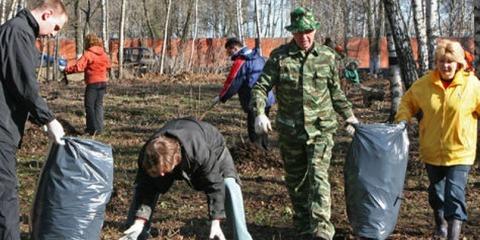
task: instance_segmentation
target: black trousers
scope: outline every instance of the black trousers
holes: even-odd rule
[[[256,134],[255,131],[255,119],[256,115],[252,108],[247,111],[247,129],[250,141],[258,146],[264,148],[262,149],[268,150],[268,134]],[[268,108],[265,108],[265,114],[268,118],[269,115],[270,107],[266,107]]]
[[[18,183],[16,175],[16,160],[15,156],[17,148],[8,143],[0,142],[0,239],[5,240],[19,240],[20,236],[19,227],[20,221],[19,204],[17,191],[18,189]]]
[[[86,112],[86,128],[85,132],[91,134],[100,134],[103,130],[104,112],[103,103],[103,99],[106,92],[106,82],[98,83],[88,84],[85,91],[84,103]]]

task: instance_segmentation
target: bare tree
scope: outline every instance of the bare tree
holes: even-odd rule
[[[414,14],[413,15],[414,24],[418,49],[419,75],[423,75],[427,72],[428,68],[428,51],[427,42],[426,27],[423,8],[422,4],[423,0],[411,0]]]
[[[147,5],[146,0],[143,0],[143,7],[145,16],[145,20],[149,31],[148,30],[150,39],[154,39],[155,37],[155,32],[153,27],[151,23],[151,22]]]
[[[480,57],[480,1],[474,1],[474,16],[475,36],[475,44],[476,72],[478,75],[480,72],[480,63],[479,65]]]
[[[83,36],[82,29],[81,27],[82,23],[81,14],[82,16],[80,2],[82,0],[75,0],[74,4],[76,21],[74,25],[75,31],[76,54],[77,59],[78,58],[83,54]]]
[[[433,68],[434,62],[434,53],[437,43],[437,38],[439,35],[439,29],[440,27],[438,23],[438,0],[426,0],[425,5],[426,3],[426,29],[427,33],[428,51],[428,59],[429,69]]]
[[[124,33],[126,18],[126,10],[127,0],[122,0],[121,11],[120,21],[119,26],[120,34],[119,38],[120,38],[119,42],[118,57],[118,63],[119,69],[118,78],[121,79],[123,78],[123,62],[124,42]]]
[[[172,0],[168,0],[167,7],[167,14],[165,20],[164,31],[164,35],[163,42],[161,59],[160,68],[160,74],[163,74],[164,63],[166,54],[166,50],[168,35],[168,29],[169,19],[171,4]]]
[[[108,41],[109,40],[108,33],[108,5],[107,0],[101,0],[102,16],[102,36],[103,44],[105,51],[109,52],[109,48]]]
[[[384,19],[383,8],[381,7],[381,3],[377,0],[366,0],[365,4],[367,19],[367,23],[369,46],[370,46],[369,51],[370,56],[369,63],[369,68],[370,74],[376,75],[378,73],[380,60],[380,41],[381,29],[382,23]]]
[[[401,19],[400,15],[399,10],[396,5],[394,0],[383,0],[386,16],[387,16],[394,40],[397,54],[401,63],[400,65],[402,72],[402,77],[405,84],[406,88],[409,88],[414,81],[418,78],[415,62],[413,56],[412,49],[410,43],[410,39],[406,32],[406,27]]]
[[[242,25],[243,21],[242,14],[242,0],[236,0],[236,13],[237,19],[236,17],[237,23],[237,35],[240,41],[243,42],[243,36]]]
[[[390,113],[388,121],[393,122],[397,111],[400,104],[401,97],[403,96],[403,87],[400,68],[399,61],[395,47],[395,45],[390,26],[391,25],[386,21],[387,39],[387,44],[389,56],[390,81],[391,97],[391,106]]]
[[[4,23],[6,19],[5,20],[6,10],[6,0],[0,0],[1,8],[1,13],[0,24],[3,24]]]
[[[254,0],[255,2],[255,7],[256,25],[256,31],[257,35],[256,46],[259,50],[258,50],[260,55],[262,55],[261,44],[261,40],[260,42],[261,37],[260,33],[261,33],[260,27],[259,12],[258,0]]]
[[[195,50],[195,43],[197,35],[198,25],[198,0],[195,0],[194,5],[195,13],[195,17],[192,38],[191,52],[189,60],[189,67],[188,65],[189,70],[191,70],[193,62],[193,58]]]
[[[15,16],[16,12],[17,4],[18,0],[12,0],[10,7],[9,15],[8,16],[7,20],[13,18]]]

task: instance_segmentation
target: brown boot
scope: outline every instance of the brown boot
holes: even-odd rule
[[[443,211],[441,211],[435,210],[434,213],[435,227],[433,235],[434,240],[435,239],[443,239],[447,237],[447,230],[448,226],[447,222],[444,218],[444,216]]]
[[[448,234],[447,239],[450,240],[459,240],[461,229],[462,221],[457,219],[453,219],[448,221]]]

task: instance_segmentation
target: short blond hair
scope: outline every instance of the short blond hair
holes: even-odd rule
[[[37,9],[42,10],[49,9],[53,10],[54,14],[60,16],[62,15],[67,16],[67,12],[64,4],[62,0],[37,0],[32,6],[34,7],[31,9]]]
[[[146,146],[145,151],[145,156],[143,160],[142,165],[143,169],[147,171],[153,168],[161,167],[159,168],[164,172],[168,172],[172,170],[178,163],[181,157],[180,144],[178,140],[174,138],[161,135],[149,141]]]
[[[462,65],[462,68],[466,67],[465,54],[464,50],[462,46],[459,42],[445,39],[446,40],[441,40],[438,44],[435,53],[435,62],[436,62],[441,59],[446,59],[457,62],[457,63]]]

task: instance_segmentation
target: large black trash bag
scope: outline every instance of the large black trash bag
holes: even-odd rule
[[[356,130],[349,150],[344,168],[345,186],[345,195],[348,218],[353,229],[354,234],[361,237],[376,239],[386,239],[393,231],[396,224],[401,201],[403,187],[408,159],[408,149],[409,143],[405,124],[360,124],[355,126]]]
[[[105,207],[111,196],[113,179],[113,163],[112,150],[110,146],[96,141],[70,137],[66,137],[64,147],[54,143],[51,148],[46,162],[42,170],[32,210],[31,237],[35,240],[51,240],[55,239],[82,240],[92,240],[99,239],[104,217]]]

